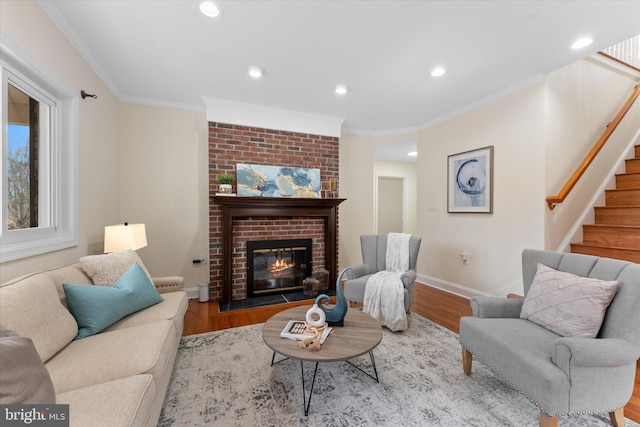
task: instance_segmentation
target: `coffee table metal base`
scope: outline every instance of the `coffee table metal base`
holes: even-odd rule
[[[304,319],[310,306],[297,306],[277,313],[264,323],[262,333],[264,342],[273,352],[271,366],[288,358],[301,361],[301,373],[303,393],[303,405],[305,416],[309,413],[310,402],[313,394],[318,368],[318,363],[337,362],[345,361],[375,380],[379,382],[375,361],[372,351],[382,340],[382,329],[379,321],[369,315],[358,310],[349,309],[344,319],[344,327],[334,329],[336,333],[332,335],[322,347],[322,351],[310,351],[299,346],[296,342],[282,338],[280,334],[289,321]],[[362,368],[350,362],[356,358],[367,354],[368,352],[370,356],[373,375],[368,368]],[[307,396],[308,383],[305,379],[304,362],[315,363],[313,374]],[[276,362],[276,353],[284,358]]]
[[[313,375],[308,397],[307,396],[305,385],[304,367],[302,359],[300,360],[302,384],[303,400],[303,407],[305,416],[308,416],[310,404],[318,368],[319,362],[315,362],[315,365]],[[370,358],[373,371],[373,375],[346,359],[345,362],[362,372],[379,383],[379,379],[375,362],[373,351],[369,351]],[[274,350],[272,357],[271,366],[289,359],[288,356],[277,361],[275,359],[276,353]]]

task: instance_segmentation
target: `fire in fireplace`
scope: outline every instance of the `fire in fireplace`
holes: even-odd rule
[[[312,239],[292,239],[288,240],[247,241],[247,297],[252,297],[278,293],[284,293],[300,291],[303,289],[303,280],[311,275],[312,269]]]

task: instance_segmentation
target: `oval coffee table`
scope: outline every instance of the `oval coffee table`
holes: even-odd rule
[[[319,362],[326,362],[345,361],[372,378],[378,381],[378,375],[372,350],[379,344],[382,338],[382,330],[380,322],[366,313],[356,309],[349,309],[345,317],[343,327],[333,327],[333,332],[325,341],[320,350],[316,351],[306,349],[299,346],[297,341],[283,338],[279,335],[290,320],[305,320],[306,313],[310,306],[299,306],[281,312],[273,316],[263,325],[262,334],[264,342],[273,350],[271,366],[290,358],[300,360],[303,392],[303,403],[305,415],[308,415],[309,408]],[[308,400],[306,396],[303,365],[304,361],[315,363],[315,367]],[[362,355],[369,352],[374,376],[348,361]],[[275,362],[276,353],[283,355],[286,358]]]

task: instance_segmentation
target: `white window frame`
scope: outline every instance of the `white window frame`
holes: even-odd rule
[[[27,54],[4,37],[0,42],[0,63],[2,87],[2,102],[0,109],[2,120],[2,161],[0,165],[0,174],[2,178],[2,198],[0,230],[0,263],[29,257],[71,247],[78,246],[77,183],[77,139],[78,94],[51,76]],[[14,230],[9,230],[7,226],[7,190],[8,140],[7,129],[8,117],[6,109],[7,103],[7,83],[10,83],[39,101],[46,103],[48,112],[43,120],[48,122],[48,129],[41,132],[42,138],[40,142],[42,150],[39,165],[39,227]]]

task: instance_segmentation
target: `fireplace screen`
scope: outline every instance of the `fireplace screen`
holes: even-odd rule
[[[293,239],[291,240],[281,240],[247,241],[247,296],[252,297],[276,293],[303,291],[303,280],[311,275],[312,267],[312,239]]]

